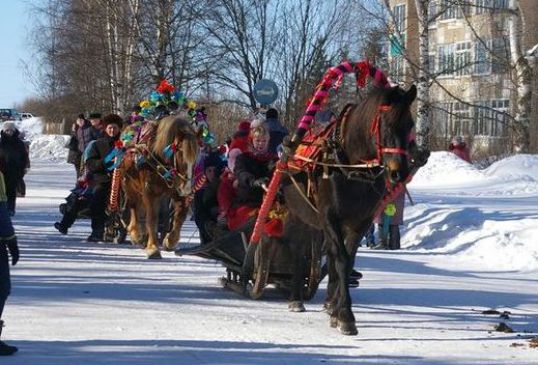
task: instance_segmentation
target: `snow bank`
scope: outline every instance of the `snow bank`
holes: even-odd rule
[[[513,270],[525,272],[538,271],[538,247],[533,239],[538,235],[538,215],[535,210],[538,203],[538,155],[517,155],[501,160],[482,170],[461,160],[452,154],[445,152],[434,152],[426,166],[418,172],[409,187],[419,204],[406,207],[402,239],[402,247],[421,252],[435,252],[444,260],[449,260],[459,267],[478,268],[496,271]]]
[[[38,159],[42,160],[59,161],[66,161],[68,149],[65,147],[69,139],[69,136],[63,135],[43,135],[43,123],[41,117],[34,117],[18,121],[13,121],[21,133],[25,140],[30,141],[30,159],[34,160]]]
[[[538,194],[538,155],[517,155],[501,160],[482,170],[473,165],[466,162],[449,152],[441,152],[433,152],[428,162],[415,176],[410,184],[410,188],[426,191],[442,191],[449,195],[497,196],[523,196],[529,194]]]
[[[34,159],[57,161],[66,161],[68,149],[65,147],[70,137],[65,135],[40,135],[31,140],[30,151],[30,160],[36,160]]]

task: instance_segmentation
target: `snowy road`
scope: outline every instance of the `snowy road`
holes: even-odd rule
[[[115,364],[135,365],[142,364],[217,364],[221,365],[264,364],[407,364],[430,365],[461,364],[538,364],[538,349],[529,347],[529,341],[538,331],[538,280],[536,271],[471,269],[438,250],[408,249],[395,252],[360,250],[357,265],[364,274],[360,289],[352,291],[359,336],[345,338],[329,327],[327,315],[321,311],[325,288],[324,282],[313,301],[307,304],[307,313],[288,313],[286,301],[275,293],[269,293],[269,298],[261,301],[246,300],[220,288],[216,279],[225,272],[218,263],[195,258],[180,258],[165,252],[163,261],[147,261],[140,249],[129,246],[87,244],[84,239],[89,233],[89,221],[78,222],[68,236],[60,236],[52,226],[58,215],[57,207],[70,188],[73,178],[72,167],[61,163],[34,163],[27,180],[28,197],[19,200],[15,222],[22,250],[21,261],[13,270],[13,290],[5,311],[5,340],[19,347],[19,354],[2,360],[2,364],[46,365]],[[491,331],[501,320],[498,315],[484,315],[481,311],[492,308],[511,311],[510,320],[505,322],[517,332],[505,333]],[[420,236],[415,230],[420,220],[417,211],[411,211],[409,235]],[[513,215],[515,208],[503,200],[495,209],[498,214]],[[525,215],[538,216],[537,204],[525,207]],[[422,208],[433,215],[437,206],[429,191],[431,203]],[[190,222],[183,233],[189,237],[194,230]],[[439,205],[446,204],[446,200],[438,196]],[[425,204],[417,194],[418,206]]]

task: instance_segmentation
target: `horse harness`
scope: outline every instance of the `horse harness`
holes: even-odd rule
[[[393,147],[384,147],[381,142],[381,114],[391,110],[391,105],[380,105],[372,123],[370,134],[374,138],[376,147],[376,157],[358,164],[350,164],[344,146],[344,142],[349,116],[356,108],[358,104],[348,104],[342,113],[342,117],[328,125],[322,132],[301,142],[301,146],[307,146],[306,149],[311,148],[307,156],[302,156],[300,148],[288,164],[288,169],[283,171],[288,175],[294,186],[313,210],[318,212],[314,199],[316,195],[316,185],[314,181],[314,173],[318,167],[322,167],[324,180],[329,178],[330,169],[337,169],[348,180],[364,182],[374,184],[376,180],[384,171],[382,164],[382,155],[386,153],[394,153],[407,155],[407,151],[401,148]],[[290,169],[306,172],[308,177],[307,181],[306,194],[301,188]],[[377,173],[376,168],[380,168]]]

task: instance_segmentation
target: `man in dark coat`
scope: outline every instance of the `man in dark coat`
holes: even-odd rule
[[[2,163],[6,186],[7,204],[8,211],[12,217],[15,213],[17,191],[17,187],[21,185],[24,176],[29,165],[29,158],[27,149],[24,143],[19,137],[20,133],[16,128],[13,122],[5,122],[0,133],[0,159]]]
[[[81,148],[78,137],[78,131],[84,127],[88,123],[85,119],[83,114],[80,113],[72,127],[72,131],[69,142],[66,146],[68,150],[67,162],[73,164],[75,167],[77,179],[82,175],[81,163],[82,153]],[[83,146],[84,148],[87,146]]]
[[[86,149],[91,142],[95,140],[104,136],[103,126],[101,122],[101,114],[97,113],[91,113],[89,121],[82,118],[77,119],[77,123],[78,127],[76,131],[76,136],[78,143],[78,149],[82,156]],[[79,170],[82,170],[82,166]],[[80,172],[82,175],[82,171]]]
[[[7,208],[6,203],[7,198],[5,193],[4,176],[0,171],[0,336],[1,336],[3,324],[2,315],[5,303],[10,293],[11,285],[8,252],[11,256],[12,265],[16,265],[19,259],[19,250],[17,240]],[[18,350],[16,347],[8,345],[0,340],[0,356],[4,356],[11,355]]]
[[[114,162],[107,163],[105,159],[110,152],[115,148],[115,144],[118,140],[121,132],[122,122],[122,118],[114,113],[104,117],[102,122],[105,127],[105,136],[96,140],[88,149],[86,152],[85,166],[90,175],[90,186],[92,190],[93,199],[90,203],[92,233],[87,240],[91,242],[98,242],[103,240],[104,228],[106,217],[106,208],[110,191],[112,173],[108,170],[109,164]]]
[[[265,125],[269,132],[270,138],[269,143],[269,147],[268,151],[271,153],[276,154],[277,148],[283,141],[284,137],[288,135],[288,131],[281,123],[278,118],[278,112],[275,108],[271,108],[267,110],[266,115]]]

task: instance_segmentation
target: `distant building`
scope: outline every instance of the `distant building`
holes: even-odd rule
[[[453,0],[431,0],[429,7],[430,24],[429,29],[429,68],[438,83],[433,83],[430,94],[433,110],[432,147],[443,150],[453,136],[463,136],[470,143],[475,154],[495,154],[504,152],[509,144],[508,137],[509,115],[514,115],[515,91],[509,73],[510,46],[507,34],[507,11],[510,0],[469,0],[467,5],[453,5]],[[396,81],[408,81],[413,72],[411,64],[418,63],[418,20],[414,0],[389,0],[393,15],[394,31],[389,37],[390,49],[389,53],[390,73]],[[523,43],[527,50],[538,42],[538,0],[520,0],[525,28]],[[531,115],[531,131],[538,131],[538,112]],[[531,135],[531,150],[538,151],[538,132]],[[538,106],[538,81],[533,87],[534,111]],[[403,48],[412,63],[406,62],[402,52]],[[457,96],[464,102],[455,101],[449,94]]]

